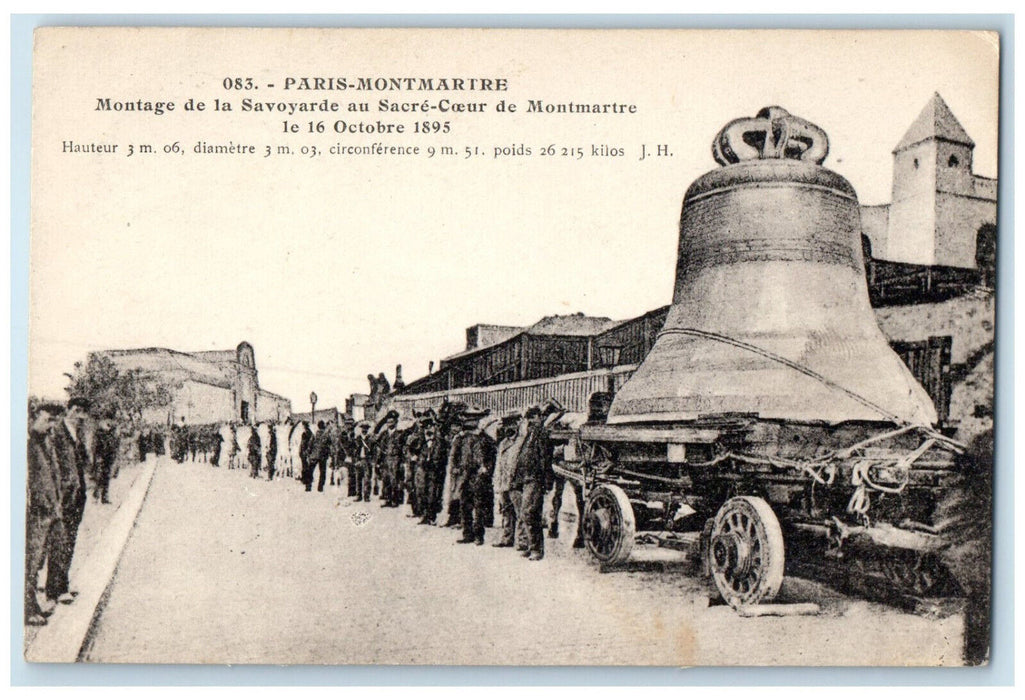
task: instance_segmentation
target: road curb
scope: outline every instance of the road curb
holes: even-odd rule
[[[42,627],[25,650],[25,660],[31,662],[68,663],[78,661],[82,650],[86,647],[94,627],[94,620],[102,610],[101,603],[104,599],[151,484],[157,460],[151,460],[146,463],[122,503],[112,517],[88,559],[82,564],[75,577],[79,595],[71,606],[58,605],[46,626]]]

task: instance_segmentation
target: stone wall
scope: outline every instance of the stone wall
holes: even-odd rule
[[[992,427],[994,379],[995,299],[991,290],[980,291],[938,303],[880,308],[875,310],[880,327],[890,341],[909,341],[924,340],[932,336],[952,336],[950,376],[952,380],[951,392],[950,421],[958,425],[957,438],[964,441]]]

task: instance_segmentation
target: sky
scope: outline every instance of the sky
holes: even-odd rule
[[[57,31],[38,37],[34,85],[29,376],[29,393],[60,398],[66,371],[91,350],[161,346],[185,351],[233,348],[244,339],[254,346],[261,387],[292,399],[294,410],[302,410],[312,389],[326,408],[367,389],[366,375],[402,368],[407,382],[426,374],[428,363],[464,349],[466,327],[479,323],[526,326],[547,315],[579,312],[624,320],[670,302],[681,204],[687,185],[714,165],[711,140],[728,121],[776,104],[820,126],[830,137],[827,166],[850,180],[864,205],[889,202],[892,149],[934,93],[938,91],[975,142],[975,173],[997,175],[998,52],[993,34],[904,32],[574,31],[235,31]],[[506,92],[423,93],[283,90],[285,78],[307,76],[505,77]],[[376,112],[379,99],[414,104],[442,99],[487,104],[483,113],[431,113],[425,121],[450,121],[448,134],[335,134],[335,120],[413,124],[420,115]],[[369,113],[296,116],[239,111],[246,97],[260,101],[367,101]],[[635,104],[634,114],[541,114],[525,112],[528,101]],[[421,148],[418,156],[331,155],[330,147],[377,143]],[[100,97],[122,102],[175,101],[179,109],[170,113],[97,111]],[[212,155],[194,152],[198,142],[253,146],[257,154]],[[64,142],[118,144],[115,154],[65,153]],[[258,91],[224,89],[225,77],[253,77]],[[668,145],[671,157],[640,159],[640,145]],[[154,153],[125,155],[129,144],[153,146]],[[234,104],[232,113],[212,111],[215,98]],[[182,109],[189,97],[207,104],[203,112]],[[518,105],[517,113],[495,111],[499,100]],[[285,132],[284,121],[299,125],[300,133]]]

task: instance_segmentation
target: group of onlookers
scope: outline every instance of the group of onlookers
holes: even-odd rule
[[[378,495],[381,508],[398,508],[406,503],[420,524],[463,528],[460,543],[484,544],[485,530],[495,524],[495,507],[501,519],[497,547],[514,547],[536,561],[544,556],[543,506],[548,494],[554,492],[555,508],[548,536],[558,537],[558,512],[565,483],[553,470],[553,446],[550,436],[551,427],[566,412],[552,400],[543,406],[532,406],[524,412],[497,417],[461,404],[444,403],[437,412],[433,408],[403,419],[397,410],[388,410],[376,424],[365,421],[318,422],[315,430],[307,421],[221,426],[212,446],[211,465],[247,470],[252,478],[296,477],[309,490],[323,491],[326,483],[341,486],[354,501],[368,502]],[[582,546],[579,534],[574,546]]]
[[[56,604],[71,604],[78,593],[70,588],[69,573],[90,487],[96,502],[109,504],[109,481],[117,475],[117,461],[120,445],[116,412],[112,409],[94,411],[89,399],[74,397],[65,405],[54,402],[43,402],[30,407],[27,463],[28,471],[27,489],[24,612],[26,624],[37,626],[45,625]],[[45,583],[42,590],[38,589],[40,574],[45,565]]]
[[[463,528],[460,543],[484,544],[485,529],[494,525],[496,504],[501,520],[497,547],[514,547],[534,561],[544,556],[542,509],[547,492],[555,490],[555,513],[548,535],[558,536],[558,513],[564,482],[554,474],[550,427],[564,412],[556,402],[499,418],[461,405],[447,403],[401,421],[399,412],[390,410],[374,425],[366,421],[318,422],[315,430],[307,421],[265,422],[257,425],[181,426],[143,431],[135,435],[140,462],[151,452],[170,455],[176,461],[204,461],[214,466],[246,470],[252,478],[298,478],[308,491],[324,491],[326,483],[339,486],[355,501],[368,502],[378,495],[383,508],[397,508],[407,503],[419,523]],[[116,475],[120,443],[116,411],[95,411],[87,399],[75,397],[65,404],[46,402],[30,407],[26,541],[25,622],[43,626],[57,603],[73,603],[76,592],[70,589],[68,575],[90,487],[98,503],[109,503],[109,480]],[[46,569],[42,603],[37,590],[40,571]]]
[[[543,508],[547,494],[554,491],[555,501],[549,536],[558,537],[558,508],[565,482],[556,476],[553,467],[554,448],[550,435],[551,426],[566,412],[553,400],[544,406],[530,406],[525,412],[498,417],[457,404],[443,404],[438,412],[431,410],[415,414],[412,423],[401,428],[399,412],[390,410],[371,432],[368,422],[357,426],[357,458],[353,460],[356,475],[380,475],[382,507],[399,507],[405,500],[419,523],[462,528],[460,543],[483,545],[486,529],[494,525],[496,504],[501,518],[500,537],[493,547],[514,547],[533,561],[544,557]],[[369,481],[356,477],[357,488],[349,493],[357,500],[370,500]],[[581,546],[579,535],[574,545]]]
[[[331,485],[341,481],[341,470],[345,462],[347,440],[338,424],[318,421],[316,433],[306,421],[265,422],[254,425],[223,424],[214,432],[211,442],[209,462],[214,466],[246,470],[252,478],[299,478],[305,485],[310,492],[316,480],[318,491],[323,491],[329,476]],[[202,459],[206,462],[206,450],[201,450]]]

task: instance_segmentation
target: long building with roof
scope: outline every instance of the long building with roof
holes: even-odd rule
[[[397,394],[410,394],[455,389],[474,386],[485,386],[543,378],[640,361],[650,348],[656,334],[664,321],[667,306],[635,318],[624,321],[581,314],[546,316],[528,327],[474,325],[466,330],[467,348],[442,359],[438,370],[403,387]]]
[[[291,403],[288,399],[263,389],[259,385],[254,349],[249,343],[244,341],[232,350],[185,352],[165,348],[115,349],[96,353],[110,359],[120,371],[136,370],[155,375],[167,383],[174,397],[168,406],[146,410],[143,417],[148,423],[197,425],[220,423],[252,424],[267,421],[279,422],[288,419],[291,414]]]

